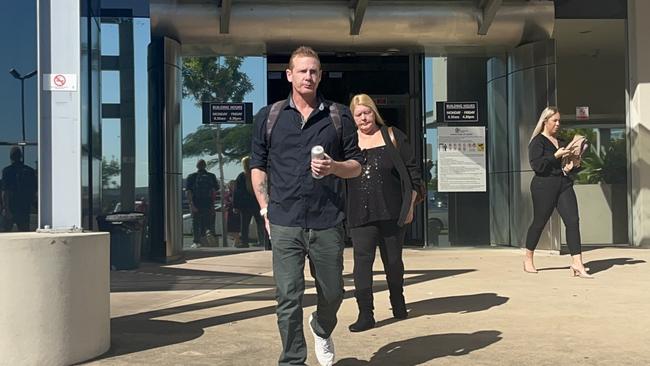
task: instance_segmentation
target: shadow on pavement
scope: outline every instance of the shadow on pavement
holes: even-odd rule
[[[437,334],[413,338],[401,341],[390,343],[382,347],[367,361],[354,358],[347,358],[339,360],[335,365],[338,366],[353,366],[370,365],[377,366],[381,365],[390,366],[400,365],[401,366],[411,366],[423,364],[434,359],[449,356],[461,356],[466,355],[474,351],[487,347],[501,340],[501,332],[493,330],[487,330],[467,334],[461,333]]]
[[[224,287],[235,288],[266,288],[274,286],[273,278],[269,276],[239,273],[167,267],[147,267],[129,271],[111,271],[111,293],[130,292],[164,291],[187,290],[216,290]]]
[[[461,314],[488,310],[493,307],[502,305],[508,301],[508,297],[499,296],[494,293],[479,293],[481,294],[465,295],[428,299],[406,304],[409,311],[409,318],[414,318],[422,316],[435,315],[449,313],[459,313]],[[394,323],[400,320],[392,318],[377,322],[374,328],[376,328]]]
[[[248,310],[223,314],[191,321],[177,322],[166,320],[156,320],[162,317],[171,316],[188,312],[205,310],[242,302],[261,301],[275,301],[275,290],[272,278],[267,276],[245,275],[247,279],[243,282],[231,281],[230,285],[220,286],[231,288],[250,288],[255,283],[267,285],[266,289],[247,294],[177,306],[134,314],[111,319],[111,350],[97,359],[103,359],[188,341],[200,337],[206,328],[259,317],[275,314],[275,304]],[[408,270],[404,273],[409,276],[405,281],[405,286],[476,271],[472,269],[450,269],[448,270]],[[199,271],[174,268],[165,268],[164,272],[170,275],[176,273],[181,275],[198,274],[204,276],[210,273],[206,271]],[[303,300],[303,307],[315,306],[318,300],[316,294],[305,294]],[[387,291],[388,287],[385,281],[375,281],[374,292]],[[314,288],[314,281],[305,281],[305,289]],[[354,297],[353,291],[346,291],[344,295],[345,299]],[[224,272],[212,275],[215,279],[224,276]],[[140,291],[150,291],[143,283]],[[344,278],[351,278],[353,274],[346,274]],[[243,275],[235,274],[237,279]],[[195,285],[203,288],[200,283]]]
[[[644,260],[636,260],[632,258],[613,258],[609,259],[593,260],[584,263],[585,267],[589,268],[589,273],[594,274],[600,272],[605,271],[615,266],[630,265],[645,263],[647,262]],[[538,268],[538,271],[565,270],[569,271],[569,265],[565,266],[559,267],[554,267]]]
[[[185,323],[171,321],[150,319],[142,317],[135,316],[133,317],[124,317],[111,320],[111,346],[108,352],[94,360],[98,360],[132,353],[144,350],[156,348],[188,341],[198,338],[204,334],[203,328],[199,326],[189,325]]]
[[[246,253],[251,252],[258,252],[265,251],[263,247],[259,246],[252,246],[248,248],[220,247],[204,247],[197,249],[192,249],[184,248],[183,253],[183,258],[181,262],[185,262],[198,259],[209,258],[231,255]]]
[[[594,260],[585,263],[585,266],[590,268],[590,274],[593,274],[607,270],[615,266],[630,265],[638,264],[647,262],[643,260],[636,260],[632,258],[613,258],[611,259]]]

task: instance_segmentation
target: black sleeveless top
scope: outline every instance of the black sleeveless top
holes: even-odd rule
[[[366,155],[366,164],[362,166],[362,172],[360,176],[347,180],[348,188],[347,194],[348,206],[347,223],[348,227],[357,227],[371,222],[387,220],[398,220],[400,213],[401,203],[401,182],[397,171],[386,150],[386,145],[363,150]]]

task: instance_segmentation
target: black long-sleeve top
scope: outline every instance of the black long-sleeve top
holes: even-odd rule
[[[362,167],[362,174],[358,177],[348,179],[348,206],[347,223],[349,227],[357,227],[371,222],[398,219],[402,201],[401,182],[397,171],[386,150],[387,146],[380,146],[364,150],[366,157],[366,163]]]
[[[355,124],[348,108],[341,105],[341,135],[338,134],[330,115],[330,106],[333,102],[325,100],[319,94],[319,105],[304,122],[290,95],[284,109],[281,110],[271,135],[270,146],[267,145],[266,126],[271,107],[264,107],[255,117],[252,139],[252,152],[250,166],[267,172],[269,179],[269,194],[268,217],[271,223],[277,225],[310,229],[324,229],[334,227],[344,220],[343,179],[331,174],[321,179],[313,179],[311,172],[311,148],[316,145],[321,145],[332,159],[338,161],[354,160],[363,163],[363,156],[359,148]]]
[[[540,133],[532,139],[528,146],[529,154],[529,159],[531,167],[534,171],[536,176],[546,177],[551,176],[564,176],[562,169],[562,159],[557,159],[554,155],[558,148],[546,137]],[[566,141],[558,139],[558,143],[560,147],[566,147]]]
[[[362,177],[349,179],[347,193],[348,197],[347,204],[348,225],[352,227],[359,226],[372,221],[390,219],[396,219],[399,226],[403,226],[405,216],[411,203],[412,190],[419,191],[422,184],[421,172],[411,146],[405,134],[397,128],[392,128],[397,146],[397,158],[403,162],[405,169],[402,174],[395,164],[395,160],[391,156],[390,147],[391,141],[385,137],[385,146],[366,150],[367,156],[366,165],[362,165]],[[369,205],[369,200],[384,200],[384,202],[373,202]],[[366,200],[361,198],[366,195]]]

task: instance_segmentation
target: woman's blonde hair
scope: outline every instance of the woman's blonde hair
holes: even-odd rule
[[[544,125],[544,124],[550,117],[559,112],[558,108],[554,106],[547,106],[541,113],[537,124],[531,136],[530,141],[532,141],[537,135],[543,131]]]
[[[375,122],[380,125],[386,125],[383,119],[379,113],[375,103],[371,97],[366,94],[358,94],[351,98],[350,106],[350,110],[354,116],[354,110],[357,106],[362,105],[367,107],[371,109],[375,116]]]
[[[244,156],[241,160],[242,166],[243,166],[246,185],[248,191],[254,195],[254,193],[252,185],[251,173],[250,162],[250,157],[248,156]]]
[[[245,172],[248,173],[250,170],[250,158],[249,156],[245,156],[241,159],[241,163]]]

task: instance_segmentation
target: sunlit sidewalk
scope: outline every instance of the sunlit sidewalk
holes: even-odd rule
[[[334,333],[338,365],[640,365],[650,363],[650,250],[622,248],[603,248],[584,251],[585,259],[596,278],[592,280],[570,277],[568,255],[538,254],[536,261],[540,274],[523,273],[521,253],[518,249],[405,249],[404,256],[407,275],[405,294],[410,318],[398,322],[392,319],[381,264],[377,255],[375,283],[375,306],[376,328],[362,333],[350,333],[347,327],[357,316],[351,272],[353,266],[351,248],[345,251],[346,298],[339,313],[339,324]],[[250,252],[229,255],[199,250],[184,264],[168,266],[145,264],[135,271],[111,272],[112,346],[110,352],[89,364],[122,365],[276,365],[280,343],[276,326],[274,293],[270,252]],[[307,277],[305,327],[308,312],[313,311],[316,299],[312,279]],[[311,334],[306,331],[309,352],[308,365],[316,365]]]

